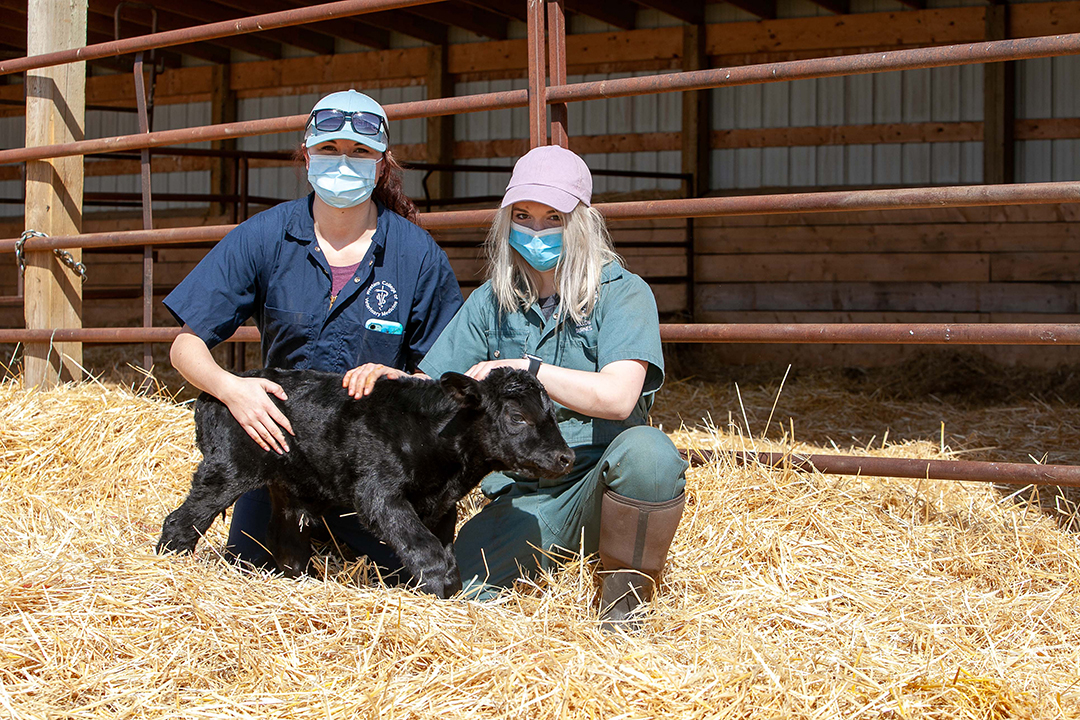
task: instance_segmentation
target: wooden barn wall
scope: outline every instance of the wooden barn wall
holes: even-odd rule
[[[715,219],[695,221],[695,320],[710,322],[881,322],[1076,321],[1080,308],[1075,206],[1054,206]],[[877,186],[978,183],[982,181],[983,66],[969,66],[711,90],[711,190],[717,194]],[[424,56],[417,43],[398,37],[396,50],[353,54],[317,76],[301,62],[294,77],[283,62],[233,65],[249,72],[236,91],[238,121],[303,113],[325,92],[356,85],[386,104],[425,99]],[[574,146],[594,169],[680,172],[681,95],[668,94],[570,104],[569,129]],[[1080,57],[1017,62],[1016,181],[1080,180],[1080,109],[1074,100]],[[573,19],[572,33],[591,33],[593,67],[570,67],[571,83],[678,70],[682,31],[669,16],[642,10],[637,31],[626,34],[592,20]],[[662,314],[677,319],[687,308],[685,221],[613,223],[613,236],[631,268],[651,281]],[[813,27],[763,24],[729,4],[707,5],[709,29],[747,21],[748,34],[709,46],[714,65],[820,55]],[[455,95],[524,88],[521,23],[511,24],[511,41],[490,44],[458,31],[451,57]],[[527,113],[523,108],[454,117],[455,162],[507,168],[527,148]],[[985,11],[982,2],[932,2],[919,13],[890,0],[852,0],[856,13],[893,13],[898,36],[914,44],[978,40],[968,15]],[[139,281],[138,254],[88,252],[87,326],[134,324],[140,312],[137,298],[95,299],[134,291]],[[180,128],[211,123],[210,89],[204,69],[190,68],[182,90],[163,76],[153,129]],[[732,362],[816,357],[823,362],[876,362],[912,352],[893,348],[733,346],[721,351]],[[155,158],[155,193],[209,193],[210,172],[207,160]],[[307,193],[307,183],[294,166],[266,161],[252,161],[250,194],[285,199]],[[478,282],[483,266],[474,246],[482,233],[460,230],[439,235],[467,292]],[[596,194],[606,199],[680,195],[679,180],[596,177]],[[87,164],[86,192],[138,192],[137,164],[93,160]],[[182,278],[206,249],[157,249],[156,281],[161,295]],[[228,217],[207,215],[207,204],[159,201],[154,202],[157,226],[229,222]],[[394,122],[392,139],[400,157],[425,161],[427,123],[419,119]],[[508,173],[457,173],[455,196],[480,197],[501,195]],[[88,138],[135,132],[135,116],[129,113],[91,110],[87,115]],[[129,209],[89,207],[86,231],[139,227],[139,220]],[[995,349],[997,357],[1050,363],[1073,358],[1074,349],[1005,349]],[[293,150],[300,141],[299,132],[238,139],[241,150]],[[0,107],[0,147],[20,146],[24,132],[23,118]],[[1060,32],[1080,30],[1080,12],[1052,3],[1031,6],[1044,15],[1064,19]],[[779,0],[780,17],[833,17],[807,0]],[[104,103],[129,102],[131,82],[95,78]],[[0,236],[13,237],[21,228],[19,205],[0,204]],[[10,256],[0,257],[0,296],[14,292],[15,275]],[[20,181],[12,168],[0,168],[1,196],[20,197]],[[423,198],[420,171],[407,171],[405,188],[414,198]],[[21,309],[0,304],[0,324],[20,325]],[[774,26],[785,51],[769,52],[760,34]],[[932,14],[962,4],[966,26]],[[860,51],[857,27],[842,51]],[[624,49],[639,38],[656,38],[647,48]],[[344,79],[366,74],[374,79],[363,83]],[[172,323],[158,305],[157,323]],[[376,56],[376,65],[349,63]]]

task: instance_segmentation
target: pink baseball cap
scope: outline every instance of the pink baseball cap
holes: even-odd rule
[[[583,160],[573,152],[557,145],[535,147],[518,160],[500,206],[505,207],[521,201],[532,201],[547,205],[562,213],[570,213],[580,201],[589,207],[591,201],[592,181],[591,173]]]

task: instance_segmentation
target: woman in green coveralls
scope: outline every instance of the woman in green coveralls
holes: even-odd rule
[[[487,239],[490,278],[473,292],[421,362],[420,370],[434,378],[453,370],[480,379],[496,367],[527,369],[537,376],[556,405],[560,429],[577,456],[572,471],[561,479],[546,481],[495,473],[484,479],[481,490],[493,501],[464,525],[454,544],[466,590],[483,596],[549,564],[552,548],[598,552],[605,570],[600,610],[606,625],[621,623],[634,608],[650,598],[683,511],[686,464],[667,435],[647,424],[647,412],[664,376],[656,304],[648,284],[621,266],[600,213],[590,207],[592,180],[588,167],[575,153],[557,146],[537,147],[519,160]]]

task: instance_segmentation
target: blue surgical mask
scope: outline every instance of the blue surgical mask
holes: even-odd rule
[[[380,160],[352,157],[345,155],[329,155],[311,154],[309,158],[307,177],[317,195],[327,204],[336,208],[349,208],[361,204],[370,197],[376,185],[377,171],[377,164]]]
[[[559,226],[540,231],[536,231],[516,223],[512,223],[509,235],[509,243],[521,256],[528,264],[538,271],[546,271],[555,267],[561,255],[562,247],[563,229]]]

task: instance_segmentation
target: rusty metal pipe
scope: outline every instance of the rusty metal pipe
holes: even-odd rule
[[[932,208],[1061,203],[1080,202],[1080,182],[1051,182],[1015,184],[954,186],[804,193],[679,199],[596,204],[596,208],[609,220],[630,220],[664,218],[713,217],[746,215]]]
[[[1080,324],[1017,324],[995,323],[943,324],[876,323],[724,324],[667,324],[661,326],[661,340],[670,343],[854,344],[955,345],[1080,345]]]
[[[545,0],[527,0],[527,35],[528,77],[530,149],[547,144],[547,112],[545,62],[546,35],[545,30]]]
[[[1054,182],[1004,185],[984,185],[866,190],[658,200],[595,204],[608,221],[620,221],[665,218],[711,217],[772,214],[903,209],[1063,203],[1080,202],[1080,182]],[[421,224],[429,229],[472,228],[490,224],[496,211],[484,210],[427,213],[421,216]]]
[[[1080,33],[1052,36],[1014,39],[819,58],[674,73],[552,86],[547,89],[548,103],[570,102],[666,92],[698,90],[744,85],[938,67],[1029,59],[1076,54],[1080,53]]]
[[[299,131],[304,129],[309,116],[304,114],[255,120],[78,141],[60,144],[11,149],[0,151],[0,165],[67,156],[113,153],[122,151],[261,135]],[[383,106],[389,118],[395,120],[522,107],[528,105],[528,91],[524,89],[458,97],[409,102]]]
[[[67,63],[91,60],[194,42],[269,30],[314,22],[347,17],[372,12],[405,8],[432,3],[440,0],[341,0],[324,4],[200,25],[87,46],[0,62],[0,75],[54,66]]]
[[[72,248],[90,249],[148,245],[164,245],[219,240],[236,225],[217,225],[176,228],[162,228],[150,230],[121,231],[41,238],[37,237],[28,239],[25,246],[27,252]],[[0,244],[0,252],[14,252],[17,239],[1,239]]]
[[[0,329],[0,343],[26,343],[79,342],[88,344],[171,343],[180,332],[182,328],[174,327],[123,327],[119,328],[87,328],[49,329]],[[259,342],[259,332],[255,327],[245,326],[239,329],[227,342]]]
[[[661,324],[661,341],[670,343],[785,343],[830,344],[941,344],[960,345],[983,344],[1016,345],[1080,345],[1080,324],[1013,324],[997,323],[975,324],[829,324],[807,323],[792,325],[753,324]],[[1,329],[0,342],[48,342],[51,338],[58,342],[169,342],[179,330],[168,328],[84,328],[80,329]],[[250,327],[246,332],[255,332],[245,341],[258,341],[257,331]]]
[[[660,200],[596,204],[596,208],[610,221],[662,218],[707,217],[771,214],[1006,205],[1069,203],[1080,201],[1080,182],[1053,182],[1006,185],[988,185],[870,190]],[[45,238],[32,238],[25,243],[27,251],[82,247],[113,247],[136,244],[169,244],[221,239],[234,225],[223,225],[144,231],[125,231]],[[490,224],[495,214],[494,209],[426,213],[420,215],[420,224],[429,230],[482,227]],[[0,252],[13,252],[17,239],[0,239]]]
[[[760,464],[772,467],[790,467],[796,471],[841,475],[987,482],[1016,485],[1080,486],[1080,466],[1047,465],[994,462],[927,460],[910,458],[890,458],[824,455],[799,455],[780,453],[741,451],[694,450],[679,450],[694,465],[703,465],[727,456],[739,464]]]

